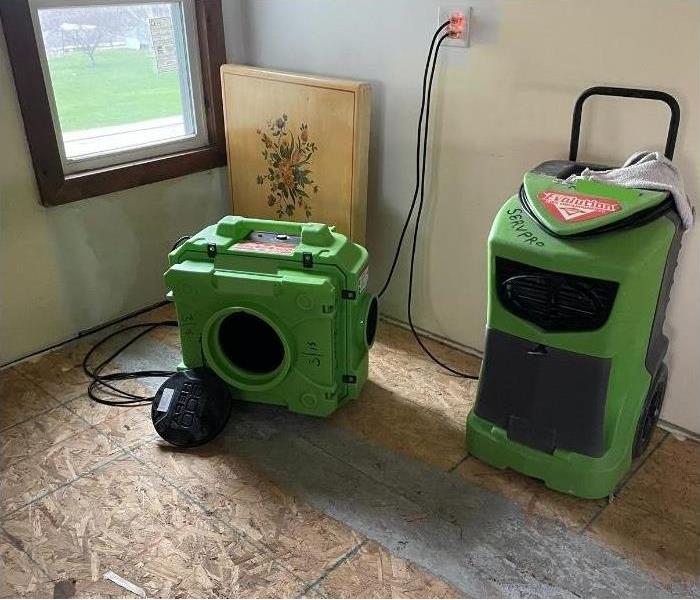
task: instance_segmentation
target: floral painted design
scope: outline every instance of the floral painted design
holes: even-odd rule
[[[261,155],[267,164],[267,173],[257,175],[256,182],[261,186],[267,184],[268,189],[267,202],[269,207],[274,207],[278,218],[292,218],[298,210],[303,210],[306,220],[312,216],[311,195],[317,194],[319,188],[311,177],[312,173],[310,167],[313,155],[317,150],[317,144],[309,139],[308,124],[302,123],[297,131],[290,129],[287,115],[283,114],[280,118],[269,121],[265,130],[257,129],[262,145]]]

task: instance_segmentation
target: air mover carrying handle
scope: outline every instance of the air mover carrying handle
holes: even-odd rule
[[[226,216],[216,225],[216,235],[223,237],[230,238],[236,242],[244,240],[252,231],[263,231],[300,237],[304,245],[324,247],[333,245],[334,241],[332,230],[326,224],[289,222],[247,218],[240,216]]]
[[[576,101],[573,113],[569,155],[569,161],[576,161],[578,150],[580,127],[583,105],[586,99],[594,95],[598,95],[656,100],[662,101],[668,105],[671,111],[671,115],[667,139],[664,154],[670,161],[673,157],[680,119],[680,107],[675,98],[669,94],[661,91],[631,88],[596,86],[585,90]]]

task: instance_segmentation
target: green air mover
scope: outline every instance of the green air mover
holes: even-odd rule
[[[194,236],[169,254],[170,267],[165,275],[166,285],[175,301],[180,330],[184,368],[209,367],[229,386],[235,399],[286,406],[292,411],[319,416],[328,415],[345,402],[358,396],[368,374],[368,349],[373,342],[377,319],[377,301],[366,289],[368,256],[366,250],[325,225],[258,220],[228,216]]]
[[[665,393],[667,370],[664,362],[668,341],[662,330],[683,230],[671,197],[664,192],[625,188],[583,179],[564,181],[585,169],[606,168],[576,162],[582,105],[593,94],[662,100],[672,109],[665,155],[672,158],[681,110],[674,98],[662,92],[616,88],[591,88],[580,96],[575,106],[569,160],[547,161],[526,174],[520,192],[509,199],[496,216],[489,238],[489,290],[486,345],[476,404],[467,421],[469,453],[499,468],[510,468],[543,480],[548,487],[588,499],[611,495],[631,465],[648,445]]]

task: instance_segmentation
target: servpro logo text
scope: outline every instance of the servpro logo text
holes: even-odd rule
[[[510,225],[516,233],[518,238],[526,244],[528,245],[545,246],[544,241],[541,240],[528,229],[525,221],[523,218],[523,210],[517,207],[508,210],[507,212]]]

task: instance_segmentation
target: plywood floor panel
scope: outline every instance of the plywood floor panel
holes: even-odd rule
[[[2,514],[10,513],[31,501],[45,495],[78,478],[118,455],[122,451],[103,434],[92,428],[86,428],[81,432],[48,448],[45,452],[36,453],[5,468],[3,472],[3,483],[0,487],[0,500],[2,504]]]
[[[17,549],[9,536],[0,531],[0,559],[2,566],[2,574],[0,578],[0,597],[5,598],[21,597],[26,598],[45,598],[52,597],[53,587],[48,581],[47,577],[35,563],[23,552]]]
[[[590,527],[590,537],[614,549],[655,574],[660,579],[671,585],[684,582],[691,585],[700,579],[700,445],[687,442],[681,442],[669,434],[623,489],[616,501],[606,508]]]
[[[45,452],[57,444],[77,434],[88,427],[85,422],[62,406],[56,406],[28,421],[23,422],[2,432],[0,439],[0,464],[3,469],[31,456]]]
[[[269,480],[245,460],[227,451],[225,443],[220,439],[206,446],[188,451],[179,450],[157,441],[150,442],[135,451],[135,456],[156,470],[165,473],[174,484],[194,497],[214,516],[260,544],[285,563],[301,580],[310,581],[319,576],[349,550],[360,542],[361,537],[351,529],[311,508],[304,502],[285,492]]]
[[[177,450],[160,442],[150,423],[149,407],[112,408],[94,404],[86,397],[81,358],[102,332],[0,371],[0,497],[0,555],[3,565],[1,596],[135,597],[101,576],[108,568],[145,589],[148,596],[381,597],[453,597],[471,593],[494,596],[590,595],[697,596],[700,549],[700,446],[659,433],[613,503],[582,501],[547,490],[536,480],[488,467],[467,454],[464,436],[465,416],[473,404],[477,384],[447,374],[423,355],[408,332],[383,322],[370,359],[370,379],[361,397],[326,420],[295,415],[274,407],[250,406],[237,409],[225,431],[213,443],[191,450]],[[161,328],[127,351],[120,368],[176,368],[180,343],[176,328]],[[429,341],[432,350],[458,368],[478,372],[479,360]],[[172,305],[135,317],[133,323],[174,319]],[[129,390],[150,395],[159,382],[129,383]]]
[[[0,431],[17,424],[28,420],[37,415],[57,406],[58,402],[39,387],[21,374],[14,368],[10,367],[0,371]]]
[[[459,598],[463,596],[462,592],[441,580],[418,568],[412,563],[394,556],[385,549],[375,543],[367,543],[340,565],[330,574],[318,584],[318,589],[328,597],[338,598]]]

